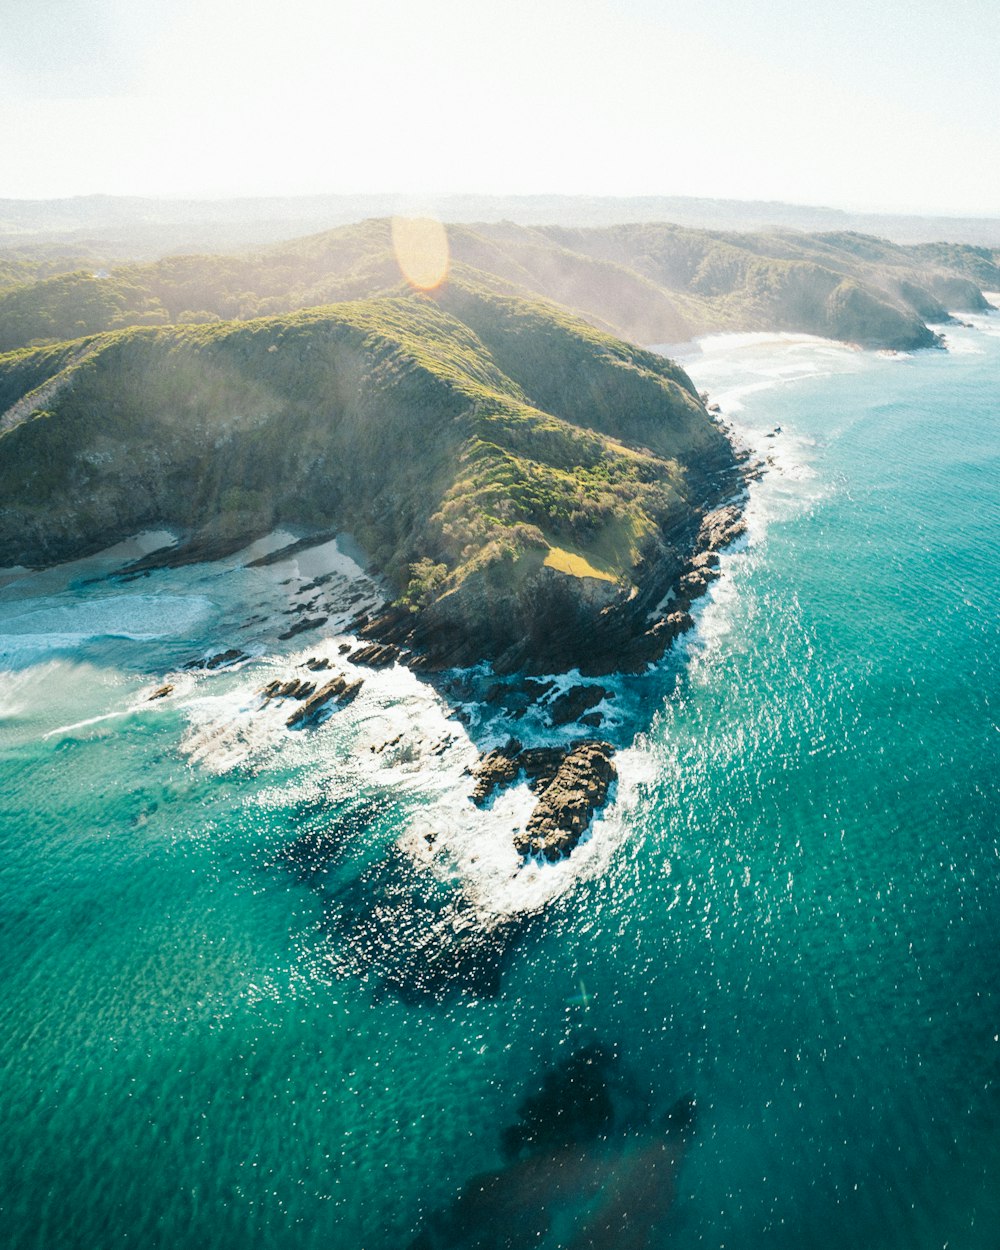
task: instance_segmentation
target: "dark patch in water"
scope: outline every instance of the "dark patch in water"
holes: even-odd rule
[[[539,1091],[526,1095],[518,1107],[518,1122],[502,1130],[501,1143],[504,1157],[511,1160],[523,1153],[566,1146],[608,1134],[616,1116],[609,1089],[608,1074],[616,1064],[618,1054],[610,1048],[594,1043],[576,1051],[562,1064],[545,1072]]]
[[[396,847],[336,893],[327,912],[327,925],[332,938],[330,958],[339,972],[363,976],[373,971],[384,985],[408,1001],[429,997],[438,1000],[457,990],[482,997],[495,997],[499,992],[503,970],[514,942],[522,935],[528,922],[526,917],[498,918],[481,913],[459,888],[442,883],[427,870],[415,865]]]
[[[407,1001],[444,998],[455,991],[495,998],[513,945],[521,938],[530,920],[526,917],[500,918],[481,912],[456,884],[444,882],[393,845],[383,852],[378,828],[395,806],[385,796],[359,800],[335,821],[322,821],[326,802],[322,797],[298,804],[289,817],[298,826],[311,826],[266,861],[266,868],[289,871],[318,893],[324,904],[325,961],[339,976],[375,977],[382,986]],[[366,852],[377,856],[365,864]]]
[[[378,821],[395,806],[383,796],[363,797],[341,813],[336,821],[328,821],[329,801],[324,794],[298,801],[289,812],[289,821],[297,827],[311,826],[293,840],[287,843],[266,863],[266,867],[284,869],[326,895],[328,874],[364,847]]]
[[[540,1244],[567,1246],[571,1250],[646,1250],[662,1241],[671,1217],[676,1178],[694,1122],[694,1096],[684,1095],[652,1128],[646,1107],[647,1127],[637,1134],[618,1122],[612,1077],[619,1063],[616,1048],[593,1042],[576,1050],[562,1063],[544,1073],[539,1088],[527,1094],[518,1105],[518,1122],[500,1133],[505,1167],[473,1176],[461,1187],[452,1203],[430,1214],[408,1250],[532,1250]],[[558,1243],[547,1236],[557,1229]]]

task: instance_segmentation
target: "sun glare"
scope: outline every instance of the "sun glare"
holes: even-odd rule
[[[407,281],[420,290],[431,290],[440,285],[447,275],[449,260],[448,240],[444,226],[437,220],[429,218],[393,217],[392,222],[392,239],[395,255],[400,268]]]

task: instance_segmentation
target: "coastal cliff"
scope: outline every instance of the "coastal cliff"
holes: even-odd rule
[[[626,667],[655,658],[677,630],[653,611],[686,570],[707,516],[740,487],[738,458],[681,369],[664,359],[607,336],[559,310],[453,280],[434,299],[421,295],[352,302],[254,322],[125,331],[0,358],[0,564],[44,565],[85,554],[142,528],[176,527],[190,559],[233,551],[279,524],[351,531],[392,588],[394,607],[372,636],[389,636],[417,652],[416,661],[436,668],[491,659],[499,671]]]

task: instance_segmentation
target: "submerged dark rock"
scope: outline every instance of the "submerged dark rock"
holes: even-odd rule
[[[500,1133],[505,1166],[474,1175],[460,1187],[453,1202],[430,1213],[408,1250],[531,1250],[540,1245],[558,1244],[576,1250],[645,1250],[666,1244],[677,1178],[695,1122],[694,1095],[683,1095],[658,1120],[647,1103],[636,1124],[621,1100],[623,1082],[616,1051],[598,1042],[575,1050],[566,1061],[544,1073],[539,1087],[518,1104],[518,1122]],[[557,1218],[563,1234],[556,1242],[551,1237]]]
[[[277,636],[282,640],[287,640],[301,633],[318,628],[327,623],[328,617],[324,615],[312,618],[304,618],[293,624],[285,631]]]
[[[543,681],[536,678],[527,677],[520,680],[506,681],[496,681],[490,686],[485,695],[485,702],[492,706],[501,706],[512,712],[523,713],[531,704],[539,702],[556,686],[553,680]]]
[[[407,1001],[440,1000],[458,991],[484,998],[495,997],[500,989],[503,972],[513,946],[524,933],[531,919],[526,914],[504,915],[481,911],[462,890],[445,889],[428,868],[414,863],[403,851],[396,847],[330,896],[326,924],[331,936],[330,960],[337,970],[355,975],[373,974],[381,984]]]
[[[230,648],[225,651],[206,657],[190,660],[183,665],[184,670],[200,670],[215,671],[233,666],[251,658],[246,652],[235,648]]]
[[[579,719],[581,715],[608,697],[615,697],[612,692],[599,685],[581,685],[572,686],[554,699],[549,706],[550,723],[554,726],[560,726]]]
[[[609,1086],[609,1075],[618,1060],[615,1051],[596,1042],[572,1052],[567,1061],[545,1072],[538,1090],[525,1096],[517,1108],[518,1121],[501,1132],[501,1145],[505,1159],[513,1159],[524,1153],[555,1149],[594,1139],[610,1131],[614,1123],[615,1113]]]

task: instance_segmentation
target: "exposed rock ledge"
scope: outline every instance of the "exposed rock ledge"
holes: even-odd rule
[[[589,827],[595,811],[604,804],[618,772],[611,760],[615,750],[610,743],[594,740],[580,741],[568,747],[523,748],[515,738],[505,745],[484,755],[475,771],[476,783],[472,800],[483,806],[496,790],[510,785],[524,774],[539,798],[524,828],[515,834],[514,845],[522,856],[540,856],[550,861],[558,860],[571,852]]]

